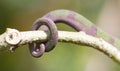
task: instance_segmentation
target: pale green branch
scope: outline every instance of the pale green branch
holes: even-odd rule
[[[80,45],[83,44],[81,45],[89,46],[98,50],[102,52],[103,53],[104,53],[109,57],[118,63],[120,63],[120,51],[115,47],[105,41],[101,38],[99,38],[88,35],[85,33],[81,31],[79,32],[74,32],[62,31],[58,31],[58,41],[63,42],[69,42]],[[0,36],[0,48],[1,50],[7,48],[16,46],[20,46],[26,44],[30,42],[39,40],[42,41],[46,41],[47,39],[47,34],[43,31],[26,31],[20,32],[15,29],[7,29],[7,31],[1,35]]]

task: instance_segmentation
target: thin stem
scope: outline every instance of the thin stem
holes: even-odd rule
[[[78,32],[74,32],[62,31],[58,31],[58,41],[61,42],[69,42],[80,45],[83,44],[81,45],[89,46],[98,50],[102,52],[103,53],[104,53],[109,57],[118,63],[120,63],[120,51],[115,47],[105,41],[101,38],[99,38],[88,35],[82,31]],[[31,31],[17,32],[20,33],[20,42],[18,42],[18,38],[16,36],[11,37],[14,39],[9,40],[4,39],[8,36],[8,35],[13,33],[14,32],[10,33],[7,33],[13,31],[16,29],[8,29],[4,34],[0,35],[0,40],[1,38],[0,43],[0,49],[12,47],[10,46],[20,46],[26,44],[30,42],[39,40],[42,41],[46,41],[47,39],[47,34],[43,31]],[[9,43],[9,42],[13,42],[14,41],[10,41],[12,40],[16,41],[17,40],[18,43],[14,44]],[[15,40],[14,37],[16,37],[16,38]],[[9,39],[8,37],[7,39]]]

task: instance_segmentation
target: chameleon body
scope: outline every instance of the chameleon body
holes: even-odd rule
[[[55,22],[55,23],[60,22],[64,23],[71,26],[72,27],[78,31],[83,31],[87,34],[95,37],[99,37],[103,39],[109,43],[116,47],[120,47],[120,40],[117,38],[113,37],[109,35],[105,32],[99,28],[94,24],[90,21],[86,19],[86,18],[79,14],[73,11],[61,9],[62,10],[58,10],[52,11],[43,16],[44,18],[48,18]]]
[[[77,31],[80,32],[78,31],[83,31],[87,34],[92,36],[101,38],[108,42],[109,43],[116,47],[120,47],[120,40],[118,38],[112,37],[103,31],[90,21],[86,19],[86,18],[79,14],[73,11],[61,9],[62,10],[58,10],[52,11],[46,14],[41,18],[40,18],[33,24],[32,29],[33,30],[38,30],[39,27],[43,25],[47,25],[46,26],[50,28],[48,30],[47,28],[47,32],[49,30],[51,32],[50,35],[52,37],[48,37],[48,40],[46,42],[42,43],[36,43],[37,46],[35,47],[38,48],[38,46],[40,50],[37,52],[35,48],[34,50],[34,44],[32,43],[29,44],[30,51],[31,53],[34,57],[38,57],[42,55],[44,52],[48,52],[52,50],[55,46],[57,42],[58,38],[57,39],[58,33],[57,35],[57,30],[53,24],[55,24],[60,23],[58,22],[64,23],[72,27]],[[45,24],[44,24],[40,22],[44,22],[43,21],[47,23]],[[44,30],[43,28],[40,30]],[[44,45],[41,47],[39,46]]]

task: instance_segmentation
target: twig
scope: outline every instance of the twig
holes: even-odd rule
[[[58,31],[58,41],[63,42],[69,42],[74,43],[80,45],[82,44],[83,45],[92,47],[104,53],[109,57],[118,63],[120,63],[120,51],[115,47],[105,41],[101,38],[99,38],[88,35],[81,31],[79,32],[74,32],[62,31]],[[31,42],[34,41],[40,40],[41,41],[46,41],[47,39],[47,34],[43,31],[29,31],[19,32],[18,30],[14,29],[12,29],[8,28],[6,32],[1,35],[0,36],[0,50],[11,47],[20,46]]]

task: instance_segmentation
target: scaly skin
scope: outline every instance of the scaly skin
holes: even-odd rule
[[[33,24],[32,29],[33,30],[38,30],[42,25],[46,25],[49,29],[45,28],[46,27],[42,28],[41,29],[41,30],[45,30],[46,29],[47,31],[50,30],[50,38],[49,36],[47,41],[42,43],[38,42],[34,42],[36,43],[36,47],[35,48],[34,43],[30,43],[29,46],[30,51],[32,55],[32,56],[36,57],[40,57],[44,52],[48,52],[52,50],[55,46],[57,42],[58,38],[58,33],[55,25],[53,24],[58,24],[56,23],[60,22],[64,23],[72,27],[76,30],[79,31],[83,31],[87,34],[95,37],[99,37],[104,39],[105,40],[109,43],[116,47],[120,47],[120,40],[116,38],[114,38],[107,34],[103,31],[97,27],[91,22],[85,18],[81,15],[75,12],[67,10],[57,10],[50,12],[45,15],[41,18],[40,18]],[[36,50],[39,49],[39,51]],[[44,22],[46,23],[43,23]]]
[[[40,30],[38,29],[45,31],[46,33],[49,29],[50,31],[50,35],[48,36],[48,40],[45,42],[36,41],[36,43],[35,41],[36,45],[35,47],[34,42],[29,43],[29,48],[31,55],[35,57],[39,57],[43,55],[44,52],[49,50],[49,51],[53,49],[57,43],[58,39],[58,35],[57,28],[53,21],[47,18],[40,18],[36,20],[32,26],[31,30]],[[44,26],[44,28],[41,27]]]
[[[48,18],[55,22],[55,23],[60,22],[64,23],[68,25],[69,25],[78,31],[82,31],[86,32],[86,34],[96,37],[98,37],[102,38],[108,42],[109,43],[115,46],[116,47],[120,47],[120,40],[117,38],[111,37],[111,36],[107,34],[103,31],[97,27],[91,22],[85,18],[81,15],[75,12],[67,10],[61,9],[62,10],[58,10],[52,11],[43,16],[43,18]]]

